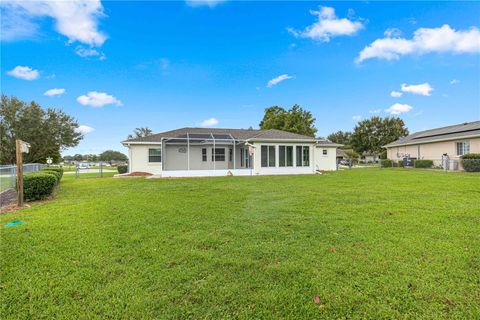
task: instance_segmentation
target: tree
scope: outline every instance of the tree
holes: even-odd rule
[[[270,129],[277,129],[299,134],[310,136],[314,137],[317,130],[314,125],[315,119],[310,112],[302,109],[299,105],[295,104],[290,110],[285,110],[284,108],[277,106],[273,106],[269,108],[265,109],[265,113],[263,118],[259,125],[261,129],[265,130]]]
[[[134,132],[135,133],[128,135],[127,139],[131,139],[144,137],[149,136],[153,134],[152,130],[147,127],[142,127],[138,128],[135,128]]]
[[[128,159],[126,155],[118,151],[111,150],[107,150],[105,151],[99,155],[99,159],[102,161],[110,162],[113,161],[127,161]]]
[[[28,104],[20,100],[13,96],[9,98],[5,95],[2,95],[0,109],[0,164],[14,164],[16,159],[15,150],[15,140],[20,139],[31,144],[30,152],[23,155],[24,163],[33,162],[38,162],[45,163],[47,157],[52,157],[54,163],[58,162],[61,158],[60,151],[69,147],[73,147],[77,145],[84,136],[76,130],[79,126],[77,121],[72,117],[60,110],[50,108],[46,109],[41,108],[38,104],[33,101]]]
[[[83,156],[80,154],[76,154],[73,156],[73,160],[77,161],[81,161],[83,160]]]
[[[360,154],[366,152],[380,155],[384,154],[385,150],[383,146],[409,134],[409,132],[402,119],[394,117],[388,117],[384,118],[378,117],[374,117],[362,121],[357,124],[351,137],[351,141],[353,149]]]
[[[327,139],[332,142],[349,146],[351,142],[351,137],[352,133],[350,132],[337,131],[329,135],[328,135]]]

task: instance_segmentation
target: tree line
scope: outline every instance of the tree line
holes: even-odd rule
[[[29,103],[24,102],[13,96],[9,97],[2,95],[0,110],[0,164],[15,164],[15,139],[20,139],[31,143],[30,153],[24,155],[24,161],[44,163],[47,157],[52,157],[55,164],[61,160],[61,152],[68,148],[77,146],[83,138],[82,133],[78,131],[79,126],[78,121],[61,110],[52,108],[45,109],[33,101]],[[386,154],[383,146],[405,136],[409,133],[402,119],[395,117],[380,117],[376,116],[357,123],[352,132],[337,131],[327,137],[330,141],[341,144],[359,153],[366,152],[382,156]],[[263,118],[259,124],[260,129],[277,129],[308,136],[315,137],[318,130],[315,126],[316,120],[310,112],[295,104],[289,110],[279,106],[273,106],[265,109]],[[99,155],[85,155],[77,154],[63,157],[67,161],[127,161],[127,156],[118,151],[108,150]],[[151,135],[153,130],[145,127],[135,129],[126,139],[143,137]]]

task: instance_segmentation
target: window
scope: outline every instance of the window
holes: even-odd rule
[[[159,148],[150,148],[149,151],[149,162],[161,162],[161,149]]]
[[[323,149],[322,152],[323,155],[328,155],[328,150],[327,149]]]
[[[245,161],[245,154],[244,150],[245,150],[244,148],[240,148],[240,166],[243,167],[244,167]]]
[[[457,155],[459,156],[467,154],[470,152],[470,148],[469,141],[464,141],[462,142],[458,142],[456,143]]]
[[[213,149],[212,150],[212,161],[218,162],[219,161],[225,161],[225,148],[215,148]]]
[[[279,166],[282,167],[289,167],[293,166],[293,146],[279,146]]]
[[[276,165],[275,150],[275,146],[268,146],[262,145],[261,148],[261,166],[264,167],[275,167]]]
[[[207,150],[206,148],[202,148],[202,161],[205,162],[207,161]]]
[[[296,146],[296,166],[300,167],[304,166],[308,166],[310,165],[309,160],[309,146]]]

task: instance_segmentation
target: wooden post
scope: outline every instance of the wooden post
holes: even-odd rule
[[[16,139],[16,154],[17,176],[17,203],[18,207],[22,207],[23,205],[24,200],[23,195],[23,167],[22,154],[21,145],[22,141],[18,139]]]

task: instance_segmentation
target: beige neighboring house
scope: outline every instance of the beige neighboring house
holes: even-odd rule
[[[267,130],[240,129],[198,128],[182,128],[145,137],[121,141],[128,148],[129,166],[129,172],[146,172],[164,177],[220,176],[233,175],[265,175],[288,174],[311,174],[318,171],[337,170],[336,150],[339,145],[331,142],[293,133],[273,129]]]
[[[480,121],[476,121],[417,132],[384,146],[387,150],[387,157],[391,160],[401,160],[404,158],[425,159],[434,161],[434,165],[443,166],[446,156],[452,165],[452,170],[456,167],[461,168],[459,160],[462,155],[470,153],[480,153]]]

